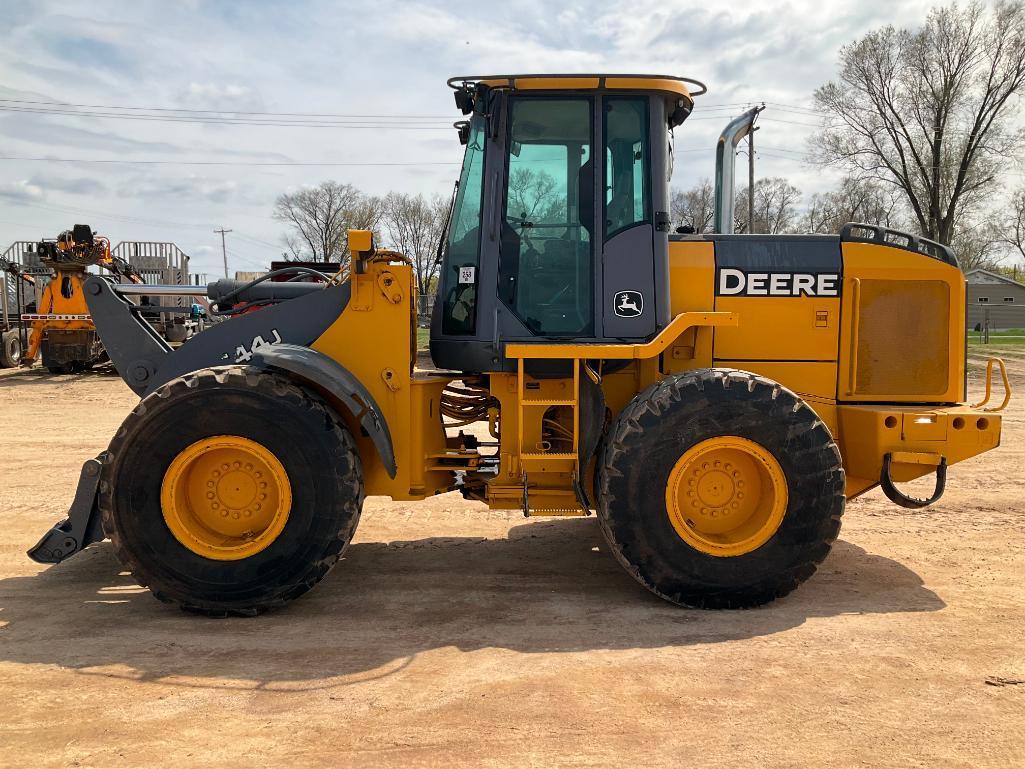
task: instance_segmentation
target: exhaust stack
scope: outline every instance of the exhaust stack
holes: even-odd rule
[[[719,137],[716,150],[715,194],[714,211],[714,233],[729,234],[734,233],[735,176],[735,166],[736,150],[741,140],[747,136],[753,128],[754,122],[762,108],[755,107],[745,112],[730,122]]]

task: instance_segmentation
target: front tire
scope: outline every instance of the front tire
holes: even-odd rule
[[[802,399],[777,383],[754,374],[726,369],[707,369],[668,377],[636,396],[610,428],[598,467],[598,518],[616,559],[645,587],[672,603],[701,608],[743,608],[761,605],[790,592],[812,575],[838,535],[845,502],[845,480],[838,449],[825,425]]]
[[[364,497],[361,467],[352,437],[336,415],[320,398],[278,375],[247,367],[224,367],[195,372],[167,383],[142,401],[124,423],[108,449],[100,486],[99,504],[105,531],[125,567],[160,600],[212,615],[253,614],[297,598],[323,578],[341,556],[356,529]]]

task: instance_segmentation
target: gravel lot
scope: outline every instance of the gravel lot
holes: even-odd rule
[[[1021,482],[1025,456],[1025,398],[1017,397],[1006,415],[1004,447],[951,469],[946,498],[925,512],[899,511],[876,491],[849,505],[841,538],[817,576],[791,596],[760,610],[715,613],[677,609],[645,593],[609,556],[594,519],[533,519],[487,510],[451,494],[413,505],[369,499],[355,542],[344,561],[313,592],[287,609],[252,619],[213,620],[191,616],[159,603],[121,572],[107,542],[48,570],[23,554],[67,509],[81,463],[102,449],[136,398],[110,373],[55,377],[36,370],[0,374],[0,765],[7,767],[237,767],[248,766],[402,767],[705,766],[756,767],[854,766],[1025,767],[1025,505]],[[1008,351],[1014,383],[1025,394],[1025,349]]]

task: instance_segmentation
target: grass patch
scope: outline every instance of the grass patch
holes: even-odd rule
[[[970,349],[978,352],[982,352],[993,348],[1006,347],[1025,347],[1025,334],[1019,338],[1002,338],[991,335],[989,344],[982,343],[981,339],[977,336],[969,336],[968,343]]]

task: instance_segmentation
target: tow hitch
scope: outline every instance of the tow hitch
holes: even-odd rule
[[[945,457],[925,453],[909,452],[890,452],[885,454],[880,479],[881,488],[888,499],[900,506],[911,509],[919,509],[931,505],[941,498],[945,490],[947,462]],[[927,464],[936,466],[936,482],[933,494],[928,499],[920,499],[908,496],[897,489],[891,476],[891,464],[894,462],[913,464]]]

